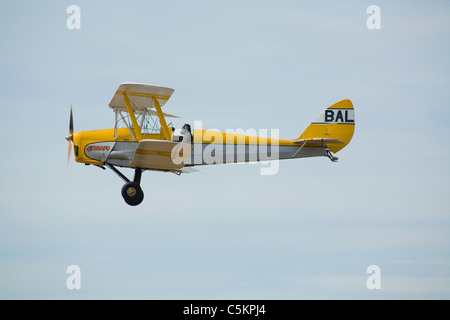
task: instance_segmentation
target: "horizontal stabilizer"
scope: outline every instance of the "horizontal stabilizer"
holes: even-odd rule
[[[338,139],[330,138],[314,138],[310,139],[298,139],[293,141],[294,143],[303,144],[301,145],[305,144],[305,146],[316,146],[327,147],[325,146],[329,143],[344,143],[344,142]]]
[[[184,167],[179,170],[183,173],[191,173],[199,171],[199,170],[188,167]]]

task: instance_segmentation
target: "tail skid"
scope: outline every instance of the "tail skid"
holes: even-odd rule
[[[326,156],[333,162],[337,162],[339,158],[333,155],[333,154],[327,147],[326,152]]]

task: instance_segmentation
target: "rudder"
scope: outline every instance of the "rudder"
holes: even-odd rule
[[[334,104],[323,111],[306,129],[296,140],[308,140],[327,139],[327,148],[334,153],[338,152],[346,146],[351,140],[354,132],[355,124],[355,117],[353,105],[351,101],[347,99],[345,99]],[[333,139],[340,141],[335,144]]]

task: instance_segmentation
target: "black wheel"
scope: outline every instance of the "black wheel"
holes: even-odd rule
[[[144,196],[143,192],[141,188],[137,183],[133,182],[128,182],[123,185],[121,193],[126,203],[132,206],[135,206],[140,204],[143,200]]]

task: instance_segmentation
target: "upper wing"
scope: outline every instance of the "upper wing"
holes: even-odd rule
[[[118,109],[122,111],[127,111],[127,109],[124,100],[125,93],[130,99],[133,111],[138,113],[143,111],[144,109],[155,108],[154,99],[157,99],[161,107],[168,101],[175,89],[144,84],[134,83],[121,83],[110,103],[109,104],[110,108],[114,109]]]

